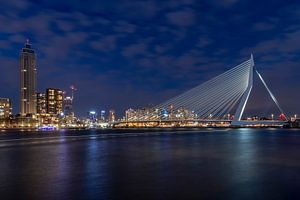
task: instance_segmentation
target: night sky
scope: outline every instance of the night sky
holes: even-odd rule
[[[75,112],[83,116],[88,110],[115,109],[120,117],[125,109],[160,103],[217,75],[247,59],[253,53],[257,68],[263,76],[285,111],[290,114],[300,113],[300,53],[300,1],[276,0],[269,1],[207,0],[155,0],[149,1],[135,0],[111,1],[73,0],[68,1],[54,0],[29,1],[21,0],[0,0],[0,96],[12,98],[15,114],[19,112],[19,52],[28,37],[37,53],[38,77],[38,90],[42,92],[48,87],[57,87],[69,92],[69,86],[73,84],[78,88],[75,98]],[[257,90],[256,97],[249,105],[249,109],[258,110],[265,109],[271,102],[264,99],[263,91]]]

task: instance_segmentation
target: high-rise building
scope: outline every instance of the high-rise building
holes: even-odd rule
[[[36,55],[34,49],[32,49],[31,45],[28,39],[25,44],[24,48],[22,48],[20,55],[20,111],[21,115],[32,114],[36,114],[37,105],[36,102],[37,98],[36,98],[37,76]]]
[[[59,89],[49,88],[46,91],[46,110],[48,114],[55,114],[53,115],[61,114],[63,111],[63,91]]]
[[[115,111],[114,110],[110,110],[109,112],[109,116],[108,120],[110,123],[115,122]]]
[[[11,100],[8,98],[0,98],[0,118],[8,118],[11,114],[12,116],[12,107]]]
[[[43,114],[47,113],[46,104],[46,97],[45,93],[37,93],[37,113],[39,114]]]
[[[97,112],[95,111],[89,111],[88,115],[88,119],[91,121],[96,122],[97,120]]]
[[[74,117],[73,105],[74,101],[74,92],[77,90],[74,85],[72,85],[70,86],[71,92],[71,96],[66,96],[64,99],[64,112],[65,116],[72,116]]]
[[[134,118],[135,114],[135,110],[131,108],[125,111],[125,119],[126,121],[130,121]]]
[[[74,115],[73,110],[73,98],[68,96],[64,98],[64,113],[66,116],[70,116]]]
[[[100,113],[100,114],[99,118],[100,116],[99,120],[102,122],[106,121],[105,120],[105,112],[106,114],[105,110],[101,110]]]

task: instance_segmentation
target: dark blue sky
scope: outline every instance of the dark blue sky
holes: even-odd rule
[[[78,87],[76,96],[75,109],[77,113],[82,114],[91,109],[114,109],[120,113],[127,108],[159,103],[192,87],[232,67],[249,58],[252,51],[257,67],[263,75],[285,110],[289,113],[300,113],[299,101],[300,77],[300,1],[261,1],[251,0],[247,1],[229,0],[157,0],[149,1],[135,0],[111,1],[74,0],[70,1],[46,0],[35,1],[15,0],[0,0],[0,97],[12,97],[15,114],[19,109],[19,85],[18,62],[19,52],[28,37],[38,55],[38,90],[43,91],[48,87],[55,87],[67,90],[72,83]],[[264,104],[262,98],[256,98],[256,103],[250,104],[255,110]]]

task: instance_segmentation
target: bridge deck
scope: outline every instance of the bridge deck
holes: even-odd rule
[[[122,121],[111,123],[114,125],[127,125],[125,124],[138,125],[157,124],[157,126],[158,126],[162,124],[182,124],[184,127],[184,124],[188,125],[189,124],[214,124],[218,127],[218,124],[226,124],[235,126],[239,127],[250,126],[282,126],[286,124],[287,123],[286,121],[272,120],[245,120],[237,121],[240,123],[236,124],[232,124],[233,120],[220,120],[194,119],[189,119],[185,120],[152,120],[126,121]]]

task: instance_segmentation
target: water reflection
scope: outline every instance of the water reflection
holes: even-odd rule
[[[85,168],[83,186],[84,191],[86,194],[85,198],[89,199],[98,198],[102,197],[100,198],[106,199],[105,197],[106,193],[102,191],[108,191],[109,189],[109,180],[107,177],[108,173],[106,169],[107,168],[107,164],[106,157],[104,156],[107,152],[106,145],[107,145],[107,141],[101,141],[97,140],[95,136],[93,136],[89,138],[93,139],[88,141],[84,158],[85,160]]]
[[[299,187],[300,183],[300,140],[299,133],[294,131],[259,129],[230,129],[225,131],[205,130],[200,132],[173,134],[160,134],[141,136],[137,133],[129,135],[135,137],[112,135],[116,138],[103,137],[94,132],[87,135],[76,135],[69,137],[50,138],[41,140],[28,141],[18,140],[14,141],[15,146],[0,147],[0,189],[1,199],[63,199],[291,199],[291,197],[300,195]]]

